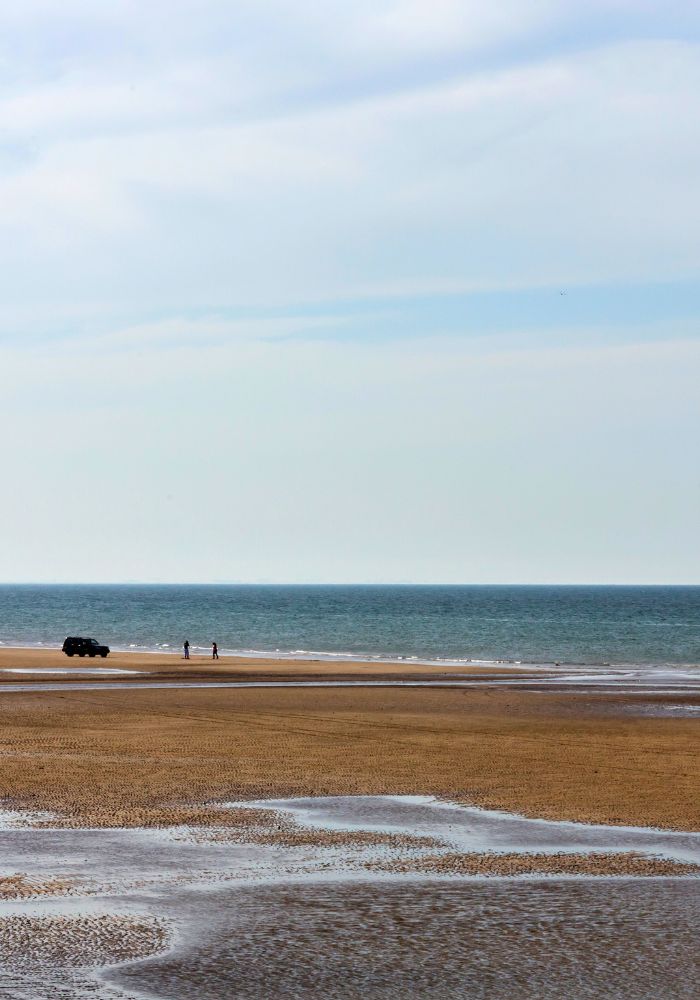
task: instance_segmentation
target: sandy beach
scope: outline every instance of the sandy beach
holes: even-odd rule
[[[0,650],[0,822],[3,846],[0,880],[0,995],[19,1000],[59,996],[119,1000],[183,997],[347,1000],[466,995],[492,1000],[563,996],[626,998],[633,978],[648,995],[690,1000],[695,972],[680,956],[692,955],[700,896],[699,715],[694,678],[668,690],[611,674],[601,683],[554,670],[247,659],[117,653],[106,660],[70,660],[55,650]]]
[[[224,688],[92,690],[19,690],[1,693],[0,773],[5,807],[56,811],[68,825],[136,826],[169,823],[186,814],[191,822],[207,822],[218,801],[286,796],[377,794],[424,794],[542,818],[700,830],[700,718],[666,718],[640,712],[642,706],[653,708],[662,696],[510,689],[489,687],[451,688],[449,678],[466,670],[397,665],[230,659],[185,661],[173,655],[115,654],[104,660],[70,660],[55,650],[0,650],[0,679],[9,685],[47,680],[67,686],[72,678],[42,671],[104,668],[130,671],[129,681],[146,682],[149,677],[205,682],[239,678],[290,682],[275,688]],[[374,679],[445,679],[445,688],[293,687],[295,680]],[[495,671],[470,671],[476,680]],[[689,694],[684,701],[695,706],[699,699]]]

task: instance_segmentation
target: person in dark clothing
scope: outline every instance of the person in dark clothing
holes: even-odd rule
[[[183,645],[184,651],[184,658],[188,661],[190,657],[189,653],[190,649],[190,645],[188,640],[185,640]]]
[[[212,642],[212,659],[214,659],[218,660],[219,658],[218,647],[216,642]]]

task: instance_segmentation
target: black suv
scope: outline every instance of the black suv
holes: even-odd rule
[[[100,656],[105,659],[110,651],[109,647],[98,644],[93,638],[71,637],[67,637],[63,643],[62,650],[66,655],[70,657],[76,654],[82,657],[86,655],[91,657]]]

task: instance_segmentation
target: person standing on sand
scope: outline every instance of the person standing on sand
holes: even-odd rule
[[[189,641],[185,640],[183,645],[184,651],[184,658],[188,661],[190,657],[189,653],[190,647]]]
[[[218,660],[219,658],[218,647],[216,642],[212,642],[212,659],[214,659]]]

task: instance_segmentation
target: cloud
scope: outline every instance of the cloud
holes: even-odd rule
[[[346,95],[341,104],[289,108],[243,120],[226,109],[231,79],[204,72],[184,100],[186,72],[174,64],[162,79],[152,73],[142,104],[109,75],[93,90],[63,80],[8,100],[0,110],[10,132],[26,114],[41,134],[35,151],[13,160],[0,176],[3,240],[0,252],[0,288],[8,305],[38,297],[61,310],[70,302],[99,301],[107,313],[126,299],[138,310],[218,309],[248,303],[290,303],[418,289],[424,291],[673,279],[697,274],[699,210],[695,192],[700,153],[697,92],[700,87],[698,45],[654,40],[621,43],[464,75],[448,82],[376,95]]]

